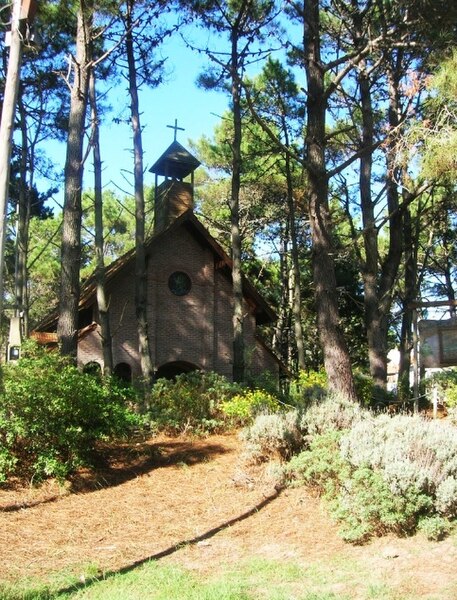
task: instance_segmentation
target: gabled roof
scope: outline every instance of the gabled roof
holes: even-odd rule
[[[37,342],[42,345],[51,346],[58,343],[58,337],[56,332],[38,331],[36,330],[31,332],[30,337]],[[82,339],[89,333],[97,329],[97,323],[91,323],[91,324],[79,330],[78,335],[78,341]]]
[[[146,242],[146,254],[152,252],[155,247],[160,245],[165,236],[181,226],[186,227],[198,241],[211,249],[218,263],[218,267],[227,277],[231,278],[232,266],[232,261],[221,245],[217,242],[194,214],[191,208],[181,215],[167,228],[150,236]],[[275,321],[278,316],[244,275],[242,280],[244,296],[253,304],[256,317],[256,322],[260,325]],[[135,259],[135,250],[134,248],[107,266],[105,274],[106,283],[110,282],[115,276],[131,266]],[[80,297],[79,310],[87,308],[95,302],[97,281],[94,273],[82,286]],[[57,309],[44,319],[35,330],[40,331],[46,331],[56,323],[57,317]]]

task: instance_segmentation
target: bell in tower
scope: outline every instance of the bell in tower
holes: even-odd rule
[[[170,126],[175,130],[174,141],[149,170],[155,174],[154,233],[156,233],[165,229],[178,217],[186,211],[193,208],[194,200],[193,196],[194,182],[194,172],[201,163],[182,146],[176,139],[176,133],[179,128],[175,119],[175,126]],[[165,179],[158,185],[159,176]],[[190,181],[184,181],[190,174]]]

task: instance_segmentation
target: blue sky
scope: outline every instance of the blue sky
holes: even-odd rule
[[[196,140],[205,134],[211,136],[223,113],[228,107],[229,97],[223,93],[199,89],[194,81],[205,66],[205,57],[186,48],[177,35],[173,40],[169,40],[162,48],[162,54],[168,58],[166,67],[168,75],[165,82],[155,89],[142,88],[139,95],[143,141],[145,176],[145,185],[154,185],[154,175],[149,172],[149,168],[174,140],[174,132],[166,125],[173,125],[177,118],[179,127],[183,127],[185,131],[178,131],[177,140],[185,146],[189,147],[189,140]],[[126,193],[132,193],[133,183],[132,134],[130,124],[112,122],[113,117],[118,116],[123,107],[123,117],[129,117],[129,103],[127,83],[123,81],[117,86],[109,91],[109,101],[114,110],[103,116],[100,132],[103,167],[103,188],[117,190],[121,197]],[[57,173],[63,177],[66,148],[65,143],[46,142],[45,152],[53,162]],[[92,155],[86,161],[84,176],[84,189],[93,188]],[[63,203],[63,182],[55,199],[58,205]],[[38,182],[41,189],[46,189],[50,184]]]
[[[173,125],[177,118],[179,128],[183,127],[185,131],[178,131],[177,140],[187,148],[189,139],[196,140],[205,134],[211,136],[222,114],[228,107],[228,96],[220,92],[206,91],[198,88],[195,81],[205,64],[205,57],[186,48],[177,35],[173,40],[169,40],[163,47],[162,54],[168,57],[167,68],[168,75],[165,82],[155,89],[141,89],[139,98],[143,133],[143,142],[145,174],[145,185],[154,185],[154,175],[147,170],[174,140],[174,131],[166,126]],[[129,116],[129,102],[126,82],[122,81],[117,87],[110,90],[109,100],[114,109],[111,114],[106,114],[101,124],[101,152],[103,164],[103,188],[122,190],[126,193],[132,193],[133,170],[131,129],[128,123],[112,123],[112,117],[118,114],[122,107],[127,107],[123,112],[124,118]],[[46,148],[46,152],[52,159],[58,172],[63,173],[66,149],[64,143],[49,143]],[[88,157],[85,168],[84,183],[85,189],[93,187],[92,176],[92,157]],[[61,204],[63,197],[63,184],[55,199]]]
[[[150,90],[143,89],[140,93],[140,105],[143,134],[144,163],[146,168],[150,167],[174,139],[174,131],[166,126],[173,125],[177,118],[179,128],[183,127],[185,131],[178,131],[177,140],[187,147],[189,138],[195,140],[204,134],[211,135],[221,115],[228,106],[228,97],[222,93],[200,90],[194,82],[204,66],[204,57],[185,48],[181,39],[177,37],[166,45],[163,52],[168,57],[167,68],[170,72],[166,82],[157,88]],[[109,127],[106,121],[102,129],[101,149],[103,154],[106,184],[111,180],[117,184],[126,182],[120,172],[123,167],[131,171],[132,160],[131,149],[132,145],[130,125],[113,125]],[[116,92],[112,92],[113,98],[119,97],[124,104],[127,93],[125,84],[119,86]],[[154,176],[148,172],[145,183],[151,185]]]
[[[173,125],[176,119],[185,130],[178,132],[178,141],[185,146],[189,147],[189,140],[197,140],[203,135],[211,136],[223,113],[228,109],[229,96],[221,92],[207,91],[197,88],[196,79],[208,64],[208,59],[203,52],[199,53],[188,49],[178,33],[165,41],[158,51],[162,57],[167,57],[166,68],[168,74],[165,82],[155,89],[142,88],[139,95],[143,141],[145,176],[145,186],[154,185],[154,175],[147,170],[166,149],[173,140],[174,132],[166,125]],[[109,92],[109,101],[113,108],[112,113],[104,115],[100,130],[104,188],[119,190],[120,195],[133,192],[133,169],[131,128],[129,124],[112,122],[113,116],[118,116],[123,106],[123,118],[129,118],[129,102],[127,82],[123,80]],[[190,25],[184,32],[194,46],[202,48],[209,45],[212,51],[226,49],[226,41],[214,34]],[[57,172],[63,177],[66,148],[64,143],[49,142],[44,151],[53,160]],[[93,188],[92,157],[88,157],[85,168],[84,189]],[[63,200],[63,183],[60,192],[56,196],[57,203],[61,205]],[[263,68],[260,62],[251,69],[251,75]]]

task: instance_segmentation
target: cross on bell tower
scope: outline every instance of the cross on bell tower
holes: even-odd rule
[[[178,140],[177,139],[177,132],[178,130],[182,131],[186,130],[184,128],[180,127],[179,128],[177,124],[177,120],[175,117],[175,124],[173,125],[167,125],[168,128],[174,129],[174,141]]]
[[[194,172],[201,162],[196,158],[176,140],[178,130],[185,131],[183,127],[179,127],[175,118],[175,124],[166,126],[174,130],[174,141],[149,170],[155,174],[154,232],[157,232],[166,228],[177,218],[186,211],[193,209]],[[162,184],[158,185],[158,176],[163,178]],[[190,175],[190,181],[185,181]]]

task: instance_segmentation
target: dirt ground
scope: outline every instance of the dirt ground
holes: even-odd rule
[[[12,581],[31,576],[45,579],[62,570],[77,574],[93,564],[102,571],[125,571],[150,559],[174,562],[203,574],[218,568],[257,557],[272,560],[289,560],[300,565],[342,571],[333,593],[350,594],[354,599],[367,574],[376,574],[376,581],[412,598],[457,600],[457,546],[455,537],[436,543],[429,542],[419,535],[408,539],[380,538],[363,547],[350,546],[340,539],[321,502],[303,489],[286,489],[278,493],[263,470],[246,471],[240,456],[241,447],[237,434],[202,439],[156,437],[148,441],[119,447],[106,453],[96,472],[81,471],[63,490],[54,481],[37,488],[16,483],[0,487],[0,524],[1,580]]]

